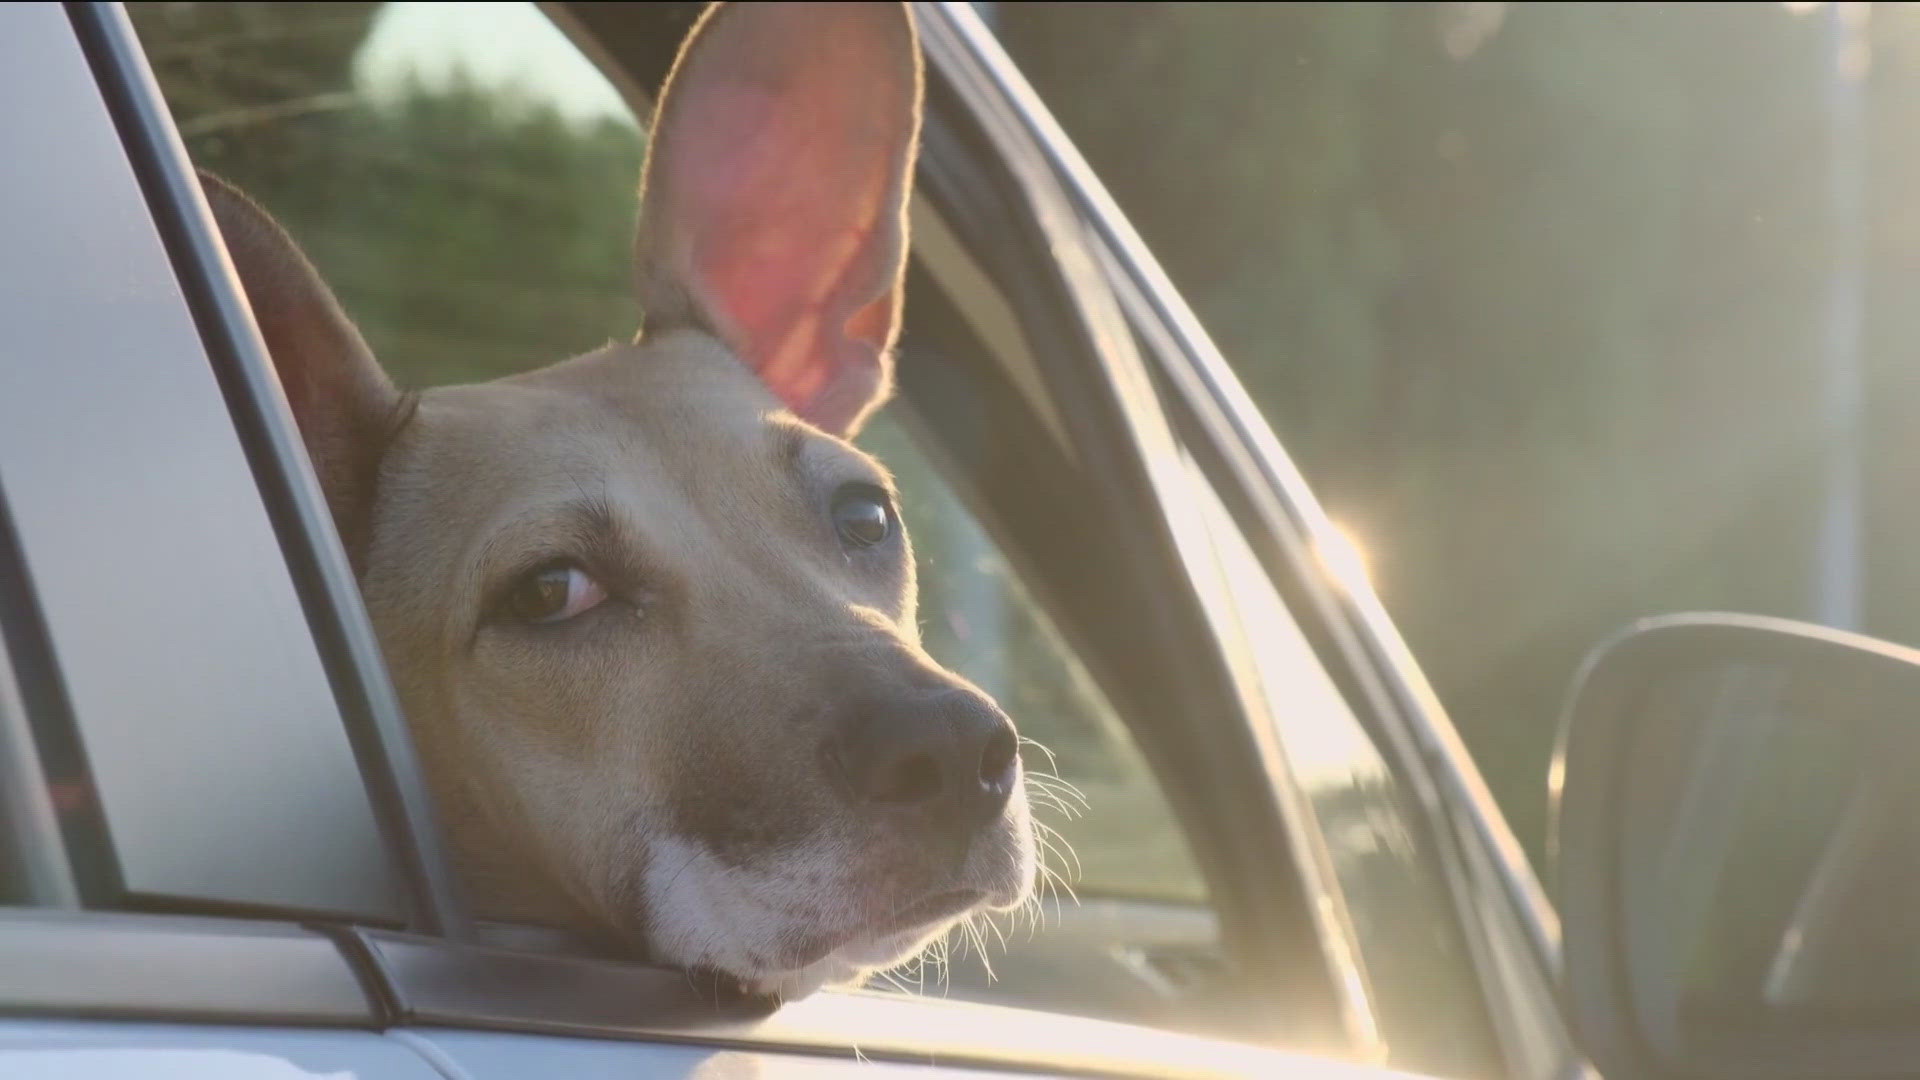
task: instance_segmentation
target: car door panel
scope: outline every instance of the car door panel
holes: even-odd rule
[[[409,1045],[370,1031],[21,1019],[0,1019],[0,1075],[12,1080],[264,1080],[448,1080]]]
[[[710,1046],[436,1029],[418,1029],[393,1033],[393,1039],[413,1046],[426,1058],[440,1063],[443,1072],[460,1080],[514,1080],[537,1075],[565,1076],[571,1080],[623,1080],[641,1076],[656,1080],[825,1080],[845,1076],[850,1068],[857,1068],[860,1077],[872,1080],[977,1080],[1006,1075],[998,1072],[868,1060],[852,1063],[844,1056],[812,1056]]]
[[[594,1080],[641,1076],[695,1080],[815,1080],[852,1075],[880,1080],[976,1080],[1009,1075],[1069,1077],[1241,1078],[1251,1080],[1416,1080],[1408,1074],[1130,1028],[1018,1010],[955,1008],[934,1003],[892,1003],[887,1010],[897,1018],[921,1004],[919,1028],[952,1026],[910,1052],[877,1035],[872,1043],[809,1044],[792,1025],[781,1025],[760,1045],[718,1037],[713,1045],[627,1042],[615,1040],[419,1028],[396,1033],[458,1080],[510,1080],[543,1074]],[[843,1012],[858,996],[821,995],[826,1012]],[[991,1023],[998,1029],[988,1034],[973,1025]],[[1018,1044],[1025,1053],[1002,1053]]]

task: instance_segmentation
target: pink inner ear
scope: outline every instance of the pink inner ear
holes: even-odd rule
[[[675,228],[684,237],[683,257],[690,290],[716,328],[788,407],[813,422],[833,429],[851,423],[884,381],[884,354],[895,332],[892,293],[897,284],[904,245],[900,216],[912,115],[885,76],[829,47],[806,62],[754,81],[692,87],[676,105],[671,149],[662,149]]]

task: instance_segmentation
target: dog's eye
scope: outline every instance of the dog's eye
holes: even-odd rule
[[[560,561],[542,565],[526,573],[513,584],[505,599],[506,610],[518,621],[536,624],[557,623],[580,615],[602,603],[607,597],[603,588],[581,568],[569,562]]]
[[[851,547],[866,548],[880,544],[893,533],[894,515],[890,501],[883,490],[867,484],[847,484],[836,494],[832,508],[832,518],[837,533],[843,542]]]

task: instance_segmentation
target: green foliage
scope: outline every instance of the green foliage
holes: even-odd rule
[[[195,162],[261,198],[314,259],[385,364],[404,385],[491,379],[632,336],[640,318],[631,287],[630,241],[644,140],[637,128],[605,119],[590,127],[569,123],[550,108],[457,79],[447,86],[407,85],[391,100],[371,100],[353,81],[353,58],[374,23],[379,4],[132,4],[130,8]]]

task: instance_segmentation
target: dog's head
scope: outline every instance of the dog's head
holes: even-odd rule
[[[904,4],[726,4],[709,11],[686,43],[658,109],[642,196],[636,272],[647,329],[642,337],[501,382],[398,393],[287,235],[239,193],[208,177],[206,191],[351,555],[468,882],[487,912],[616,931],[669,962],[718,970],[762,991],[791,995],[903,960],[967,912],[1017,905],[1029,891],[1035,859],[1013,726],[988,697],[926,656],[917,639],[912,559],[884,470],[845,441],[885,393],[906,249],[905,210],[917,138],[921,75],[912,24]]]

